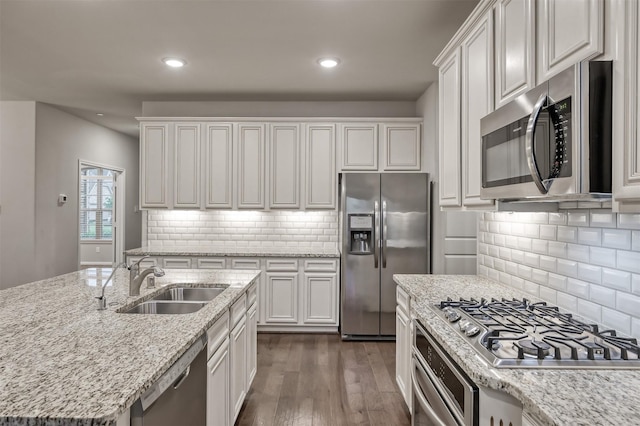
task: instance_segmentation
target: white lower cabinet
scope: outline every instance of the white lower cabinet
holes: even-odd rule
[[[304,273],[304,296],[303,323],[308,324],[318,324],[337,323],[337,310],[338,306],[337,299],[337,282],[335,273]]]
[[[224,426],[229,425],[229,410],[230,406],[229,397],[229,382],[230,368],[229,345],[229,337],[227,336],[221,345],[210,358],[207,364],[207,426]]]
[[[291,272],[269,273],[266,274],[266,323],[282,323],[289,324],[298,322],[298,299],[297,295],[298,291],[298,272]]]
[[[231,425],[235,422],[244,401],[247,390],[246,385],[247,384],[246,377],[247,327],[246,317],[244,315],[240,321],[231,332],[230,337],[230,383],[229,390],[230,398]]]
[[[257,372],[257,302],[251,305],[247,312],[247,353],[246,357],[247,361],[247,380],[246,389],[249,390]]]
[[[412,400],[411,383],[411,354],[412,336],[410,310],[410,300],[408,294],[398,286],[396,292],[397,296],[396,319],[396,382],[407,406],[411,409]]]

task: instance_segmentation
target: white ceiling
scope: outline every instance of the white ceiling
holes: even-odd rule
[[[297,100],[308,101],[416,100],[438,75],[432,62],[479,0],[0,0],[0,100],[33,100],[54,104],[72,113],[122,132],[137,135],[137,123],[133,117],[140,115],[143,101]],[[328,55],[340,57],[342,63],[333,70],[320,69],[316,63],[317,58]],[[183,69],[170,69],[161,63],[162,57],[179,56],[189,62]]]

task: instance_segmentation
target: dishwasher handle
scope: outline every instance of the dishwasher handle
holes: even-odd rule
[[[191,365],[189,365],[180,376],[173,385],[173,389],[175,390],[179,388],[182,384],[188,377],[190,373],[191,367]]]

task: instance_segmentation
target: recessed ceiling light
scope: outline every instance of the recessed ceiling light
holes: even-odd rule
[[[187,62],[182,59],[176,58],[164,58],[162,61],[168,66],[174,68],[178,68],[183,67],[186,63]]]
[[[96,115],[100,117],[104,116],[104,114],[102,113],[96,113]]]
[[[322,58],[318,60],[319,65],[320,65],[325,68],[331,68],[335,67],[340,63],[339,59],[335,58]]]

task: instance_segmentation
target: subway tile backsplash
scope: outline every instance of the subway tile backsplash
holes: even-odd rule
[[[175,211],[153,210],[148,212],[147,221],[147,245],[151,247],[217,245],[224,245],[228,247],[308,247],[322,249],[331,249],[337,246],[339,233],[338,224],[338,212],[334,211]]]
[[[640,214],[618,214],[606,209],[581,209],[552,213],[526,213],[486,212],[481,215],[478,230],[478,273],[517,288],[574,312],[588,319],[616,329],[623,333],[640,338]]]

